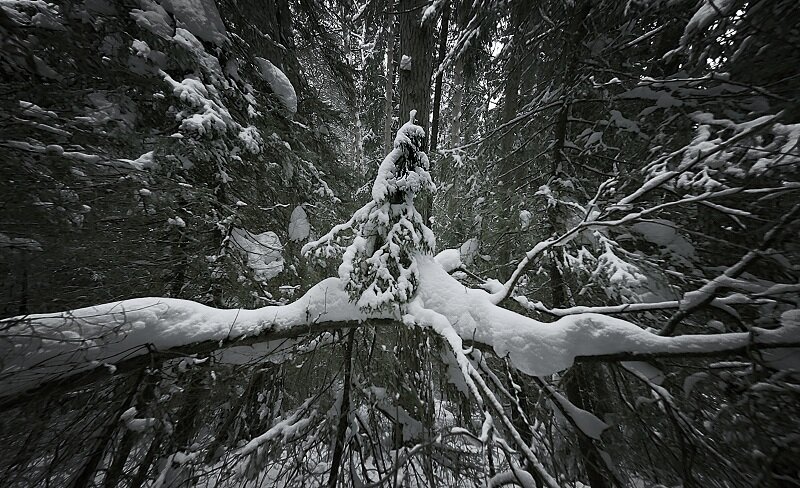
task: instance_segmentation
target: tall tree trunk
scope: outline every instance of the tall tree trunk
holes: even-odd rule
[[[361,118],[361,107],[363,91],[364,61],[364,50],[360,48],[354,51],[352,47],[352,41],[349,22],[349,15],[345,6],[342,5],[341,12],[343,36],[344,52],[345,62],[356,74],[354,82],[355,88],[355,95],[352,103],[354,124],[353,131],[353,146],[354,150],[353,159],[356,168],[363,169],[362,164],[364,159],[363,136],[363,130]],[[363,25],[361,38],[366,40],[366,25]]]
[[[431,46],[433,42],[433,29],[432,22],[421,22],[422,12],[427,4],[427,0],[399,0],[400,19],[399,23],[401,59],[400,64],[399,90],[400,94],[400,123],[403,124],[408,118],[411,111],[416,109],[416,123],[424,129],[426,136],[420,147],[428,148],[430,105],[430,86],[433,67]],[[427,225],[431,225],[432,204],[434,200],[429,196],[424,196],[418,204],[420,212]]]
[[[119,405],[116,411],[112,414],[99,434],[96,443],[93,447],[88,460],[70,485],[73,488],[80,488],[94,485],[94,479],[107,448],[113,439],[114,433],[118,428],[120,424],[120,419],[123,413],[130,408],[144,374],[143,371],[126,384],[130,386],[126,389],[123,389],[122,393],[126,394],[123,400]]]
[[[299,100],[301,95],[305,88],[300,75],[300,64],[296,56],[296,45],[294,40],[292,14],[289,4],[289,0],[267,0],[267,5],[259,4],[253,8],[266,8],[271,12],[270,25],[265,26],[270,37],[278,43],[273,42],[272,48],[267,54],[268,59],[278,66],[286,75],[296,92]]]
[[[130,453],[140,436],[139,433],[126,428],[117,450],[114,454],[113,459],[108,469],[104,482],[106,487],[111,488],[118,486],[121,477],[123,473],[126,462]],[[136,402],[136,407],[138,412],[144,412],[155,397],[155,388],[161,376],[157,373],[145,371],[147,377],[146,384]]]
[[[350,399],[352,364],[352,356],[355,337],[355,330],[351,329],[348,336],[345,348],[342,399],[337,426],[336,437],[333,451],[331,469],[327,485],[328,488],[335,488],[337,484],[339,471],[343,462],[343,457],[346,432],[348,427],[350,408]]]
[[[21,289],[20,302],[18,312],[21,315],[25,315],[29,313],[28,306],[29,296],[29,288],[28,267],[29,269],[28,255],[27,251],[23,249],[20,253],[21,255],[21,265],[22,269],[21,278]]]
[[[433,28],[430,22],[421,23],[422,12],[427,4],[427,0],[400,0],[398,9],[400,13],[399,18],[400,48],[401,57],[399,82],[400,104],[400,120],[402,124],[408,119],[410,111],[417,110],[416,121],[426,132],[426,138],[421,147],[428,147],[427,138],[429,126],[430,106],[430,85],[433,68],[431,47],[433,40]]]
[[[517,229],[517,213],[519,206],[520,184],[525,181],[524,172],[518,163],[519,158],[512,156],[517,131],[509,131],[500,141],[500,159],[497,169],[499,176],[498,184],[501,208],[506,217],[500,227],[500,237],[497,253],[501,266],[500,273],[507,276],[512,271]],[[528,33],[526,29],[530,6],[526,0],[516,0],[511,7],[512,11],[507,33],[510,39],[510,44],[505,66],[505,80],[501,121],[504,125],[516,117],[519,104],[519,92],[523,65],[525,41]]]
[[[450,124],[449,137],[449,143],[451,147],[456,147],[461,145],[461,130],[463,95],[463,80],[464,60],[460,58],[455,61],[453,76],[451,102],[451,107],[452,119]]]
[[[449,132],[447,138],[447,144],[451,149],[461,145],[462,110],[464,86],[464,56],[458,56],[455,61],[453,67],[453,78],[450,93],[450,117]],[[463,220],[458,216],[462,210],[460,199],[449,193],[460,190],[454,185],[459,170],[458,161],[455,157],[446,161],[438,169],[438,183],[443,186],[454,183],[443,197],[446,214],[454,218],[455,226],[451,228],[458,238],[467,238],[467,230],[463,228]],[[454,0],[454,9],[456,36],[466,29],[468,7],[465,0]]]
[[[440,70],[435,78],[434,89],[433,111],[430,141],[430,151],[431,155],[436,151],[438,143],[439,132],[443,77],[444,72]],[[440,67],[445,58],[447,51],[447,43],[450,15],[450,4],[445,6],[441,22],[437,59],[437,65]]]
[[[525,41],[527,34],[525,27],[527,18],[527,11],[531,9],[526,0],[517,0],[512,6],[512,11],[508,34],[511,38],[511,45],[505,67],[505,80],[503,97],[502,124],[510,121],[516,116],[519,103],[519,91],[522,72],[524,68],[523,64]],[[513,164],[507,156],[512,150],[516,132],[511,131],[501,139],[501,148],[505,157],[503,160],[506,164],[501,164],[501,169],[510,170]],[[504,179],[513,181],[513,175],[508,174]]]
[[[386,56],[385,102],[384,107],[385,118],[384,121],[384,136],[383,141],[384,153],[388,154],[392,149],[393,145],[392,132],[393,108],[393,95],[395,71],[394,67],[395,47],[395,39],[396,35],[395,28],[395,15],[389,12],[387,21],[388,25]]]
[[[464,55],[458,57],[455,61],[453,69],[453,79],[451,91],[451,120],[449,135],[449,143],[452,148],[461,145],[462,111],[464,84]],[[469,5],[468,0],[455,0],[455,11],[457,34],[458,36],[467,28]]]
[[[556,116],[549,182],[552,188],[558,179],[567,177],[565,168],[566,158],[564,152],[568,131],[569,115],[575,75],[578,62],[581,42],[586,33],[585,21],[591,9],[589,0],[583,0],[575,4],[571,21],[567,29],[568,34],[562,53],[562,59],[564,100]],[[570,378],[566,386],[567,399],[580,408],[592,411],[591,396],[596,393],[592,381],[597,379],[596,373],[591,370],[592,366],[579,364],[570,368]],[[590,440],[579,433],[577,439],[581,462],[591,488],[606,488],[612,486],[613,478],[605,474],[605,465]],[[568,286],[559,264],[563,256],[561,248],[555,248],[550,257],[550,282],[552,307],[561,308],[568,306]],[[556,234],[564,230],[564,217],[559,211],[560,205],[549,205],[547,211],[548,226],[551,233]]]

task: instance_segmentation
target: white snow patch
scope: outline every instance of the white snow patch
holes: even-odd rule
[[[780,323],[785,327],[800,327],[800,309],[792,309],[794,310],[789,310],[783,313],[780,318]]]
[[[450,273],[463,267],[463,264],[461,260],[461,254],[459,249],[446,249],[438,253],[434,258],[437,264],[443,268],[446,272]]]
[[[686,46],[688,42],[694,35],[698,34],[709,26],[718,18],[727,14],[730,9],[734,4],[734,0],[704,0],[702,4],[689,21],[686,26],[680,41],[680,46]]]
[[[517,368],[529,375],[543,376],[564,370],[572,365],[576,357],[629,353],[710,352],[745,346],[754,342],[769,344],[800,340],[800,327],[788,327],[772,330],[754,328],[754,337],[747,333],[727,333],[662,337],[622,319],[591,313],[568,316],[551,323],[540,322],[492,304],[492,295],[482,290],[467,288],[452,277],[429,256],[421,255],[416,257],[418,263],[420,282],[414,302],[446,319],[459,336],[491,345],[499,358],[508,355]]]
[[[1,372],[0,396],[9,397],[53,379],[76,375],[103,365],[124,352],[127,358],[146,353],[151,349],[162,350],[203,341],[220,341],[301,327],[312,332],[314,324],[335,321],[363,320],[369,317],[399,319],[396,310],[367,313],[352,302],[340,279],[330,278],[320,282],[302,297],[289,305],[249,310],[219,310],[186,300],[162,298],[145,298],[122,301],[65,312],[23,316],[0,321],[0,335],[13,339],[13,348],[5,355]],[[507,356],[522,373],[543,377],[568,368],[577,357],[630,353],[674,353],[723,351],[746,346],[796,344],[800,339],[800,327],[792,326],[769,330],[753,327],[749,332],[689,335],[665,338],[624,320],[597,314],[582,314],[562,318],[552,323],[543,323],[494,305],[493,296],[485,291],[467,288],[452,277],[428,255],[419,254],[414,257],[420,274],[416,297],[409,302],[404,322],[433,327],[453,346],[461,347],[461,337],[489,345],[499,357]],[[793,326],[793,314],[786,319]],[[246,230],[237,234],[246,237]]]
[[[43,251],[40,243],[34,239],[19,237],[11,237],[3,233],[0,233],[0,249],[8,249],[26,251]]]
[[[288,232],[289,234],[289,239],[293,241],[301,241],[307,239],[310,233],[310,224],[306,213],[302,206],[297,206],[291,213]]]
[[[143,154],[134,160],[122,159],[117,160],[126,163],[135,169],[140,171],[145,170],[151,168],[155,166],[154,155],[154,151],[150,151]]]
[[[628,361],[621,364],[627,369],[638,371],[652,383],[660,386],[666,378],[664,374],[661,370],[649,363],[642,361]]]
[[[158,421],[154,418],[139,418],[137,419],[131,419],[126,422],[125,425],[127,429],[136,432],[143,432],[148,429],[154,426]]]
[[[212,129],[220,133],[224,133],[229,129],[240,129],[239,125],[233,118],[225,106],[219,100],[219,93],[213,85],[205,84],[192,74],[179,83],[163,70],[159,70],[160,74],[173,90],[173,95],[192,107],[201,111],[190,115],[184,111],[176,116],[181,121],[180,130],[194,131],[202,135],[210,132]],[[256,137],[251,131],[244,137]]]
[[[473,264],[475,260],[479,255],[480,251],[480,239],[473,237],[464,242],[460,247],[460,255],[462,263],[468,266]]]
[[[149,31],[154,34],[164,39],[168,40],[172,38],[174,31],[170,18],[164,8],[151,0],[140,0],[140,5],[144,9],[132,9],[130,15],[139,27]]]
[[[286,441],[295,437],[304,429],[308,426],[314,416],[313,410],[309,417],[299,418],[310,402],[307,402],[288,417],[279,421],[263,434],[249,441],[238,453],[242,455],[247,455],[252,453],[264,444],[276,438],[280,438]]]
[[[187,300],[164,298],[143,298],[114,302],[66,312],[25,316],[0,321],[0,336],[14,337],[13,345],[4,356],[0,372],[0,397],[7,398],[53,379],[74,376],[99,367],[115,358],[147,354],[150,349],[161,350],[202,341],[218,341],[286,330],[299,326],[312,330],[317,323],[348,320],[365,320],[368,316],[354,305],[338,279],[329,278],[312,287],[304,296],[289,305],[265,307],[257,310],[225,310],[212,308]]]
[[[558,404],[557,408],[572,420],[578,429],[590,438],[599,440],[603,431],[609,428],[607,424],[598,418],[593,414],[574,405],[566,398],[549,385],[545,385],[554,399]]]
[[[35,104],[31,102],[20,100],[19,103],[20,108],[22,108],[22,115],[29,116],[46,119],[53,118],[57,118],[57,114],[52,111],[46,110]]]
[[[257,280],[267,281],[273,278],[283,271],[284,265],[282,254],[283,247],[276,233],[269,231],[258,234],[253,234],[244,229],[234,228],[231,233],[231,245],[238,251],[244,254],[247,260],[247,265],[254,273]]]
[[[521,210],[519,213],[520,226],[521,230],[527,230],[530,226],[532,219],[532,215],[530,211],[526,210]]]
[[[267,81],[275,94],[285,107],[292,113],[296,113],[298,100],[295,90],[285,73],[268,60],[260,57],[254,57],[257,63],[263,78]]]
[[[239,131],[238,137],[243,143],[248,151],[253,154],[257,154],[261,152],[261,147],[263,143],[263,140],[257,128],[253,126],[249,126]]]
[[[631,225],[631,230],[642,236],[646,240],[663,248],[678,257],[689,259],[695,257],[695,248],[688,240],[676,231],[676,225],[671,221],[659,219],[645,222],[639,222]]]
[[[143,58],[147,58],[151,51],[149,45],[145,41],[137,40],[139,39],[134,39],[131,44],[131,48],[133,49],[135,55]]]
[[[167,221],[168,225],[184,228],[186,227],[186,223],[185,222],[181,217],[177,216],[173,218],[169,218]]]
[[[189,31],[197,37],[205,41],[212,42],[218,45],[224,45],[228,41],[226,28],[214,0],[162,0],[162,4],[166,10],[173,14],[185,27]]]

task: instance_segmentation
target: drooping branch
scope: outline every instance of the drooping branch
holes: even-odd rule
[[[739,194],[749,195],[754,194],[773,193],[777,194],[790,191],[800,190],[800,184],[788,183],[778,187],[750,189],[738,187],[717,191],[710,191],[697,195],[686,196],[678,200],[657,204],[639,211],[629,213],[617,219],[601,220],[592,218],[592,214],[587,213],[583,220],[561,234],[539,242],[531,249],[527,251],[508,280],[500,286],[494,293],[493,303],[499,303],[510,297],[519,281],[522,277],[545,252],[552,248],[564,245],[571,241],[583,232],[595,228],[610,228],[634,223],[657,212],[682,205],[707,202],[709,200]],[[614,208],[618,204],[609,205],[609,209]]]
[[[760,255],[774,244],[781,232],[794,218],[800,208],[800,204],[796,204],[788,213],[784,214],[781,218],[766,234],[755,250],[748,252],[734,265],[729,268],[720,276],[709,282],[698,290],[684,296],[685,301],[678,312],[671,317],[659,334],[667,336],[673,334],[678,324],[695,311],[713,301],[719,289],[726,286],[727,282],[740,276]]]

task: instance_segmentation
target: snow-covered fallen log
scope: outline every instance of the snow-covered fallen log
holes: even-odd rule
[[[89,371],[112,372],[150,354],[158,353],[163,357],[210,353],[217,349],[357,325],[368,319],[400,322],[401,316],[385,311],[368,314],[349,301],[339,279],[329,278],[316,285],[302,297],[289,305],[247,310],[221,310],[184,300],[161,298],[140,298],[58,313],[31,315],[3,320],[0,324],[0,353],[3,363],[0,375],[0,398],[9,399],[53,381],[68,382],[85,380]],[[417,259],[421,281],[416,296],[402,322],[433,328],[439,334],[455,334],[463,341],[473,341],[492,349],[500,357],[509,356],[515,367],[529,375],[542,376],[566,369],[578,358],[628,359],[675,355],[710,355],[753,348],[770,348],[800,345],[800,327],[791,324],[772,330],[754,328],[750,333],[733,333],[663,337],[645,330],[631,322],[598,314],[575,314],[546,324],[492,304],[492,295],[485,291],[466,287],[452,277],[429,256],[419,255]]]
[[[350,302],[338,279],[331,278],[322,281],[293,303],[283,306],[271,306],[253,310],[233,309],[227,310],[217,309],[187,300],[151,297],[126,300],[63,312],[15,317],[0,321],[1,398],[8,399],[49,383],[56,382],[85,380],[88,372],[113,373],[119,368],[148,363],[136,360],[157,353],[164,357],[194,354],[207,354],[222,347],[240,346],[350,325],[364,320],[368,316]]]

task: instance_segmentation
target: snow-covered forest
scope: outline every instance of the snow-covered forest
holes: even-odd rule
[[[795,0],[22,0],[0,1],[0,487],[472,487],[667,488],[800,486],[800,2]]]

